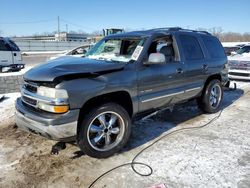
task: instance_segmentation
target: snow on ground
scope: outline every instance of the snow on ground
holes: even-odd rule
[[[222,42],[222,46],[225,47],[234,47],[238,45],[241,45],[250,44],[250,42]]]
[[[219,118],[207,126],[201,129],[186,130],[169,136],[158,142],[152,147],[146,150],[135,160],[138,162],[144,162],[153,168],[153,174],[148,177],[142,177],[135,174],[129,166],[118,169],[107,175],[97,183],[94,187],[117,187],[121,188],[134,187],[145,187],[145,188],[163,183],[169,188],[182,187],[236,187],[243,188],[250,187],[250,125],[249,120],[250,82],[236,82],[238,90],[233,90],[225,91],[223,106],[224,109]],[[0,187],[88,187],[99,175],[116,166],[125,163],[130,162],[136,154],[151,143],[165,135],[178,129],[195,127],[204,125],[219,114],[202,114],[198,109],[195,102],[191,102],[176,106],[173,112],[163,111],[152,117],[140,121],[134,122],[130,141],[121,153],[107,159],[96,159],[88,157],[79,151],[79,148],[74,145],[68,144],[66,149],[60,152],[59,156],[53,156],[49,155],[51,147],[55,142],[22,131],[13,127],[14,103],[18,93],[6,94],[8,98],[0,103],[0,124],[11,122],[6,126],[0,126],[0,171]],[[142,172],[148,172],[146,168],[135,166]]]
[[[13,117],[15,109],[14,106],[15,105],[15,101],[20,95],[20,93],[10,93],[8,94],[1,94],[5,97],[0,101],[0,122],[3,122]],[[2,125],[1,123],[0,126]]]

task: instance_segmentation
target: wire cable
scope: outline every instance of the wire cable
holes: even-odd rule
[[[153,168],[149,165],[145,163],[139,162],[135,162],[136,159],[146,150],[150,148],[157,143],[165,138],[183,131],[198,129],[201,129],[207,126],[216,120],[220,117],[224,109],[222,109],[217,116],[216,116],[210,120],[210,121],[203,125],[195,127],[191,127],[178,129],[168,133],[156,140],[146,147],[141,150],[141,151],[137,153],[130,163],[125,163],[115,167],[107,171],[98,177],[92,182],[88,188],[89,188],[93,187],[96,183],[106,175],[119,168],[130,165],[133,171],[137,174],[141,176],[149,176],[153,174]],[[136,171],[135,165],[140,165],[148,168],[151,171],[148,173],[142,173],[137,170]]]

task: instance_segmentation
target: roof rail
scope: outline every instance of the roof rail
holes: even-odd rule
[[[206,31],[195,30],[187,29],[181,29],[181,31],[186,31],[191,32],[202,33],[210,35],[212,34]]]
[[[177,31],[183,28],[177,27],[164,27],[162,28],[156,28],[148,30],[150,31],[155,31],[160,30],[173,31]]]
[[[160,28],[150,29],[150,31],[164,30],[165,31],[185,31],[192,32],[201,33],[209,35],[211,35],[209,32],[205,31],[194,30],[188,29],[184,29],[180,27],[166,27],[164,28]]]

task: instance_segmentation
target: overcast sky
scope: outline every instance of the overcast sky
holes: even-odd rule
[[[177,26],[194,29],[199,28],[204,28],[221,27],[224,31],[243,32],[250,32],[250,0],[181,0],[129,0],[124,1],[112,0],[34,0],[0,0],[0,31],[3,36],[22,35],[30,35],[36,33],[51,32],[57,30],[57,16],[60,16],[60,26],[61,30],[66,30],[66,23],[68,26],[68,30],[83,31],[90,32],[107,28],[112,27],[130,29],[145,29],[158,27]]]

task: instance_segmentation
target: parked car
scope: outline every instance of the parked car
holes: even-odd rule
[[[8,38],[6,38],[0,37],[0,72],[3,72],[18,71],[25,67],[22,61],[22,58],[20,50],[16,44],[11,40]]]
[[[234,57],[229,57],[229,64],[228,62],[229,68],[229,76],[230,80],[250,80],[250,55],[249,57],[239,56],[232,56]]]
[[[129,138],[131,131],[131,119],[137,119],[163,108],[189,100],[196,99],[201,110],[207,113],[214,113],[219,111],[223,97],[223,87],[228,81],[227,57],[221,44],[217,38],[206,32],[189,30],[178,28],[162,28],[143,31],[138,31],[107,36],[100,41],[86,54],[85,58],[68,57],[44,64],[30,70],[24,75],[25,82],[21,90],[22,97],[16,100],[16,124],[21,128],[54,140],[65,141],[75,141],[84,153],[92,157],[101,158],[109,157],[123,148]]]
[[[88,45],[80,46],[71,50],[65,52],[61,54],[59,54],[55,56],[50,57],[49,60],[53,60],[61,57],[69,56],[80,57],[84,57],[86,53],[93,45],[91,44],[92,45]]]

